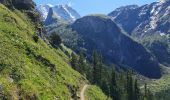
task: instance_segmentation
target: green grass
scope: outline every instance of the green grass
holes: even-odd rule
[[[61,48],[55,49],[48,45],[41,39],[37,42],[34,41],[33,37],[36,33],[35,29],[35,25],[31,21],[25,14],[20,12],[19,10],[11,11],[4,6],[0,4],[0,95],[0,99],[4,98],[8,100],[16,100],[20,99],[27,100],[52,100],[56,99],[61,100],[67,100],[71,99],[72,94],[70,91],[74,90],[79,94],[81,87],[88,82],[83,76],[71,68],[70,63],[70,59],[68,56],[73,52],[62,44]],[[99,94],[103,94],[99,88],[93,92],[99,95]]]
[[[72,86],[73,89],[80,88],[82,84],[84,84],[88,81],[84,77],[77,72],[72,69],[69,64],[69,58],[65,55],[61,49],[54,49],[48,46],[44,41],[40,39],[36,44],[32,38],[35,33],[34,25],[30,21],[28,17],[24,14],[17,10],[12,12],[2,5],[0,3],[0,86],[1,88],[0,92],[3,93],[4,97],[8,99],[16,100],[20,98],[25,99],[32,99],[34,98],[44,100],[52,100],[56,98],[62,100],[71,99],[71,93],[67,86]],[[53,70],[50,70],[50,64],[54,66]],[[38,59],[39,56],[44,59]]]
[[[95,86],[91,86],[93,85],[89,86],[88,85],[86,92],[85,91],[85,96],[86,100],[112,100],[110,98],[105,95],[99,87]]]

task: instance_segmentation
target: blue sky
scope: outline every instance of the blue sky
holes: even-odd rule
[[[107,0],[109,1],[105,0],[33,0],[35,1],[37,5],[44,4],[50,4],[54,5],[61,4],[68,4],[72,6],[80,15],[84,16],[85,15],[92,14],[96,13],[94,14],[107,14],[112,11],[116,8],[122,6],[133,4],[142,5],[157,1],[158,0]]]

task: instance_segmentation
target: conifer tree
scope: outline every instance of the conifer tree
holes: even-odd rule
[[[144,89],[144,98],[147,98],[147,84],[145,82]]]
[[[79,67],[78,62],[78,58],[76,54],[74,53],[72,53],[71,56],[71,64],[73,69],[77,71],[78,71],[78,65]]]
[[[139,88],[137,79],[136,78],[134,85],[134,100],[140,100],[140,89]]]
[[[127,90],[128,96],[128,100],[133,100],[133,85],[132,72],[127,72]]]
[[[104,65],[102,60],[102,56],[100,55],[98,55],[98,68],[97,69],[98,73],[97,71],[98,79],[99,83],[97,83],[101,86],[102,86],[102,82],[105,77],[104,74],[105,76],[106,71],[104,69]],[[103,78],[103,76],[104,76],[104,77]]]
[[[50,42],[52,46],[57,47],[62,43],[62,40],[60,36],[56,33],[52,33],[50,37]]]
[[[85,75],[86,69],[86,64],[83,51],[81,50],[79,54],[79,61],[78,59],[79,66],[79,72],[83,75]]]
[[[118,83],[117,85],[116,73],[115,69],[112,68],[111,77],[111,90],[110,88],[111,92],[111,96],[113,99],[114,100],[120,100],[120,97],[119,92],[120,94]]]
[[[96,84],[100,81],[98,81],[99,79],[99,74],[98,76],[99,70],[98,70],[99,68],[98,64],[99,66],[99,61],[97,52],[94,50],[93,53],[92,57],[93,65],[93,83]]]

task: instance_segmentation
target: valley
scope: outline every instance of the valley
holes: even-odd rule
[[[170,1],[168,0],[159,1],[140,6],[136,5],[128,5],[117,8],[108,14],[91,14],[82,16],[70,4],[57,4],[53,5],[49,4],[40,4],[36,5],[37,1],[27,0],[0,0],[0,100],[169,100],[170,88],[170,7]]]

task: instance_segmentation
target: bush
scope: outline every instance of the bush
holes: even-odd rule
[[[39,39],[38,35],[33,35],[33,40],[37,43]]]
[[[52,46],[57,47],[62,43],[62,39],[61,38],[58,34],[54,33],[52,33],[50,37],[50,42]]]
[[[4,70],[2,69],[4,69],[6,65],[4,64],[0,64],[0,72]]]

